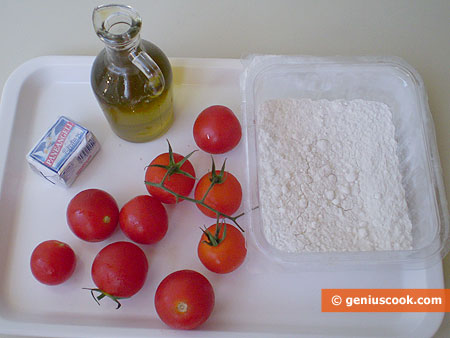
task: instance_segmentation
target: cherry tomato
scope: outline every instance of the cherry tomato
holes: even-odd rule
[[[198,245],[198,257],[205,267],[211,271],[222,274],[236,270],[244,261],[247,253],[244,236],[243,236],[241,231],[229,224],[224,223],[220,223],[218,228],[216,224],[210,226],[203,234]]]
[[[91,275],[94,282],[101,292],[110,296],[117,298],[124,298],[133,296],[141,289],[145,282],[148,270],[148,261],[143,251],[136,245],[130,242],[120,241],[108,245],[101,250],[96,256],[93,262],[91,270]]]
[[[227,107],[220,105],[214,105],[203,110],[198,116],[193,127],[193,133],[194,139],[199,148],[206,152],[213,154],[221,154],[232,150],[239,142],[242,135],[241,126],[235,114]]]
[[[230,173],[224,170],[222,181],[221,183],[216,183],[208,193],[204,201],[205,204],[222,213],[230,216],[238,210],[241,204],[242,198],[242,190],[239,181]],[[194,193],[195,199],[200,200],[204,197],[211,184],[212,175],[211,172],[206,174],[199,180]],[[197,206],[205,215],[214,218],[218,217],[215,212],[197,203]],[[216,175],[220,175],[221,171],[215,170]]]
[[[67,222],[70,228],[75,235],[84,240],[90,242],[98,242],[104,240],[112,235],[118,224],[119,213],[119,209],[117,204],[113,197],[108,193],[99,189],[88,189],[78,193],[69,203],[66,214]]]
[[[165,179],[164,186],[178,194],[184,196],[188,196],[192,190],[195,184],[195,172],[194,168],[189,160],[186,160],[179,168],[179,170],[183,171],[192,176],[192,178],[184,175],[176,171]],[[166,168],[156,167],[152,167],[152,165],[160,165],[165,166],[176,165],[185,158],[181,154],[173,153],[174,163],[170,163],[170,153],[163,153],[155,158],[146,169],[145,177],[145,181],[156,183],[160,183],[168,171]],[[175,204],[177,201],[176,197],[163,189],[146,184],[146,188],[150,194],[158,199],[162,202],[168,204]],[[182,201],[181,197],[178,202]]]
[[[206,321],[214,309],[215,297],[213,288],[209,281],[201,274],[192,270],[181,270],[172,273],[165,278],[159,285],[156,291],[155,298],[155,307],[158,314],[162,321],[169,326],[178,329],[194,329]]]
[[[165,208],[159,200],[149,195],[141,195],[132,199],[125,204],[120,211],[119,218],[120,227],[127,237],[133,241],[142,244],[152,244],[158,242],[165,236],[168,228],[168,216]]]
[[[49,285],[55,285],[63,283],[71,277],[74,271],[76,264],[76,257],[74,252],[68,244],[55,240],[49,240],[41,243],[33,250],[30,261],[30,265],[33,276],[41,283]]]

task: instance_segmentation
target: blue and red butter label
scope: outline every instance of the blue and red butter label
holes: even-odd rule
[[[45,134],[29,153],[27,159],[32,169],[46,179],[55,184],[69,187],[75,180],[100,149],[100,145],[92,132],[75,122],[61,115],[56,122]]]

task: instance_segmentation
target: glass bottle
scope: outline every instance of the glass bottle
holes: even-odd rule
[[[101,40],[105,43],[105,47],[98,55],[94,61],[91,72],[91,85],[94,93],[113,131],[121,138],[133,142],[145,142],[153,139],[165,133],[173,123],[172,71],[170,62],[163,52],[155,45],[140,38],[140,31],[142,23],[139,15],[132,7],[121,5],[103,5],[94,9],[92,18],[95,31]]]

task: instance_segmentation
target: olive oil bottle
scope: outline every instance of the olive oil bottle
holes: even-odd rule
[[[94,60],[91,72],[91,85],[95,96],[103,112],[113,131],[122,139],[133,142],[147,142],[164,134],[171,126],[174,118],[173,105],[172,72],[169,60],[159,48],[150,42],[140,39],[141,19],[137,12],[129,6],[117,5],[103,5],[94,9],[93,16],[94,27],[98,36],[105,43],[105,47]]]

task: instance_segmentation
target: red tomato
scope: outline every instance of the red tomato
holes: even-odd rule
[[[155,307],[158,314],[162,321],[169,326],[178,329],[194,329],[206,321],[214,309],[215,297],[213,288],[209,281],[201,274],[192,270],[181,270],[172,273],[165,278],[159,285],[156,291],[155,298]]]
[[[164,186],[178,194],[184,196],[188,196],[192,190],[195,184],[195,179],[176,172],[168,176],[165,181]],[[160,183],[167,172],[167,168],[153,167],[150,165],[157,165],[170,166],[170,157],[169,153],[163,153],[154,159],[147,168],[145,175],[145,181],[156,183]],[[163,189],[146,184],[146,188],[151,195],[157,198],[162,202],[168,204],[174,204],[177,202],[176,197]],[[179,169],[189,174],[193,177],[195,177],[195,172],[194,168],[189,160],[186,160]],[[184,157],[178,153],[173,153],[173,156],[175,164],[179,163]],[[181,197],[178,202],[182,201]]]
[[[217,224],[211,225],[206,231],[211,235],[208,235],[204,232],[198,245],[198,257],[205,267],[211,271],[222,274],[236,270],[244,261],[246,256],[247,250],[245,246],[245,239],[240,230],[229,224],[221,223],[219,226],[219,232],[217,232]],[[226,226],[225,237],[224,236],[224,230]],[[210,236],[214,237],[211,242]]]
[[[94,282],[99,289],[104,293],[117,298],[124,298],[133,296],[141,289],[145,282],[148,270],[148,261],[143,251],[136,245],[130,242],[120,241],[108,245],[101,250],[94,259],[91,270],[91,275]]]
[[[219,105],[214,105],[203,110],[198,116],[193,127],[193,133],[194,139],[199,148],[206,152],[213,154],[221,154],[232,150],[240,141],[242,135],[241,126],[235,114],[227,107]]]
[[[224,171],[223,179],[221,183],[216,183],[208,193],[204,201],[205,204],[222,213],[230,216],[238,210],[241,204],[242,198],[242,190],[239,182],[231,173]],[[195,199],[200,200],[204,197],[211,184],[211,179],[212,177],[211,172],[206,174],[199,180],[194,193]],[[216,213],[209,209],[197,203],[197,207],[206,215],[213,218],[217,217]],[[220,170],[215,170],[216,175],[220,175]]]
[[[97,189],[87,189],[77,194],[69,203],[66,214],[67,222],[70,228],[74,234],[85,241],[94,242],[98,242],[104,240],[112,235],[118,224],[119,213],[119,209],[117,204],[113,197],[105,191]]]
[[[141,195],[132,199],[124,205],[120,211],[119,218],[120,227],[127,237],[133,241],[142,244],[152,244],[161,240],[167,232],[168,226],[168,216],[165,208],[159,200],[149,195]]]
[[[33,250],[30,261],[30,265],[33,276],[41,283],[49,285],[56,285],[64,282],[72,276],[76,265],[76,257],[74,252],[68,244],[55,240],[49,240],[41,243]]]

